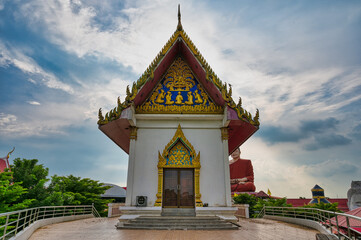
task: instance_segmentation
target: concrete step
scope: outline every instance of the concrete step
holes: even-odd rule
[[[205,216],[187,217],[183,217],[177,216],[179,217],[171,216],[140,216],[135,219],[144,220],[159,220],[166,221],[174,219],[177,220],[195,220],[200,221],[205,220],[209,221],[216,220],[220,220],[220,218],[216,216]]]
[[[163,208],[162,211],[161,215],[164,216],[196,216],[195,209],[196,208]]]
[[[160,219],[134,219],[129,221],[134,222],[157,222],[161,223],[180,222],[202,222],[200,223],[209,222],[216,222],[223,221],[220,219],[209,220],[207,219],[199,219],[195,220],[189,219],[170,219],[166,220]]]
[[[154,230],[238,230],[238,227],[234,225],[229,226],[225,227],[213,226],[145,226],[134,225],[130,226],[120,227],[119,226],[116,228],[121,229],[135,229]]]
[[[216,216],[188,217],[159,217],[143,216],[139,217],[126,222],[118,223],[117,228],[120,229],[152,229],[163,230],[175,229],[185,230],[183,229],[192,230],[235,230],[239,227]]]
[[[223,221],[215,222],[155,222],[144,222],[132,221],[128,221],[130,222],[126,222],[126,224],[131,224],[148,225],[216,225],[229,224],[226,222],[221,222]]]

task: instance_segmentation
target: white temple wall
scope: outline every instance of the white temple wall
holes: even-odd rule
[[[200,172],[200,187],[201,199],[203,203],[207,203],[211,206],[226,206],[225,185],[225,175],[223,146],[221,136],[222,119],[210,120],[180,120],[176,119],[172,120],[149,120],[145,119],[141,120],[137,119],[137,138],[136,142],[133,184],[133,190],[131,202],[133,206],[136,204],[136,196],[148,196],[148,206],[154,206],[158,185],[158,151],[162,154],[165,147],[173,137],[180,123],[185,136],[192,145],[197,153],[200,152],[200,161],[201,165]]]

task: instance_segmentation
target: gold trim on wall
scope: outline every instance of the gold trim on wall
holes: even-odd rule
[[[130,139],[137,140],[137,127],[135,127],[131,126],[130,129]]]
[[[229,138],[229,136],[228,127],[222,127],[221,130],[221,136],[222,140],[228,140]]]
[[[199,184],[200,166],[200,153],[196,154],[196,152],[193,147],[190,143],[185,137],[180,125],[178,125],[177,131],[169,143],[165,147],[162,154],[158,153],[158,191],[156,195],[157,198],[155,202],[155,206],[162,206],[163,182],[163,172],[164,168],[194,168],[194,181],[195,201],[195,205],[199,207],[203,206],[201,199],[200,188]],[[174,147],[180,149],[185,148],[188,152],[187,156],[183,157],[182,159],[178,159],[173,152]],[[181,160],[184,159],[184,161]]]

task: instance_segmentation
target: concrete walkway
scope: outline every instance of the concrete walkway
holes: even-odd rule
[[[318,231],[291,224],[265,219],[240,219],[239,223],[242,227],[238,230],[207,231],[193,230],[118,230],[114,227],[118,220],[117,218],[110,218],[98,219],[92,218],[90,219],[80,220],[49,225],[39,229],[31,236],[30,240],[57,240],[61,239],[68,240],[77,240],[81,239],[94,240],[111,240],[115,239],[120,240],[128,239],[137,240],[163,240],[167,239],[182,240],[203,240],[201,239],[211,240],[220,239],[225,240],[229,239],[236,240],[246,240],[250,239],[254,240],[295,239],[302,240],[315,239],[315,235]]]

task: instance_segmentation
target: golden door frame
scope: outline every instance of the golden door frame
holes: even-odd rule
[[[185,137],[180,125],[178,125],[177,131],[169,143],[165,147],[162,155],[158,150],[158,191],[156,197],[155,206],[162,206],[163,182],[163,174],[164,168],[194,168],[194,184],[195,202],[195,206],[202,207],[203,205],[201,198],[199,183],[200,169],[201,165],[200,164],[200,153],[196,154],[196,152],[193,147],[190,143]],[[174,159],[169,160],[171,156],[170,157],[170,152],[179,142],[186,148],[189,153],[189,158],[185,159]]]

